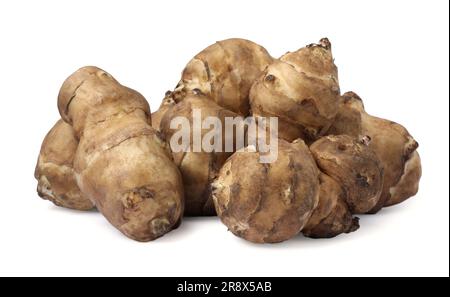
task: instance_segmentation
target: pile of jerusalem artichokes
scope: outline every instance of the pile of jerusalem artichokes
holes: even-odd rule
[[[153,240],[178,227],[184,216],[218,216],[233,234],[255,243],[272,243],[284,241],[300,234],[314,238],[328,238],[359,229],[358,214],[375,214],[383,208],[400,203],[417,193],[421,172],[421,164],[417,150],[418,144],[402,125],[367,114],[361,97],[353,92],[341,93],[329,39],[323,38],[316,44],[311,44],[273,59],[263,47],[245,39],[230,39],[217,42],[198,53],[186,66],[176,87],[166,93],[158,110],[152,113],[146,100],[139,92],[122,85],[103,69],[90,66],[79,69],[65,80],[58,95],[58,107],[61,118],[48,133],[43,142],[35,171],[38,195],[58,206],[81,210],[97,209],[114,226],[128,237],[138,241]],[[224,131],[225,118],[275,118],[279,121],[276,137],[278,157],[270,162],[261,162],[263,152],[248,142],[240,145],[232,138],[233,149],[229,150],[175,151],[169,144],[178,131],[172,123],[181,117],[193,124],[196,111],[201,111],[202,119],[209,117],[218,119]],[[202,137],[211,131],[199,128]],[[264,135],[260,129],[254,139]]]

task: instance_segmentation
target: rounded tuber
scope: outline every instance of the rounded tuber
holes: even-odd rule
[[[343,233],[349,233],[355,231],[359,228],[359,219],[353,217],[347,206],[345,198],[346,194],[339,183],[324,173],[321,173],[319,177],[320,186],[319,197],[319,202],[307,224],[302,231],[305,236],[315,238],[331,238]]]
[[[310,152],[303,141],[299,140],[291,144],[280,139],[278,150],[278,158],[275,162],[265,164],[259,162],[260,153],[252,150],[248,147],[237,152],[231,156],[221,169],[219,174],[213,185],[213,198],[217,212],[223,222],[232,233],[247,240],[258,243],[272,243],[284,241],[297,235],[307,223],[318,203],[319,197],[319,172]]]
[[[71,126],[60,119],[48,133],[43,141],[35,171],[35,177],[38,181],[37,191],[40,197],[50,201],[59,206],[79,210],[89,210],[94,208],[94,204],[80,192],[75,177],[73,167],[73,161],[78,145],[78,141]]]
[[[189,120],[190,125],[194,126],[194,111],[202,112],[198,120],[202,121],[210,116],[220,120],[221,127],[216,127],[213,129],[201,129],[201,140],[208,133],[220,133],[222,146],[221,151],[206,151],[201,147],[199,151],[193,151],[193,146],[194,136],[192,127],[188,133],[189,140],[186,144],[187,147],[178,152],[173,152],[174,161],[179,168],[183,178],[185,193],[185,215],[192,216],[215,215],[214,205],[211,199],[210,186],[211,181],[215,177],[225,161],[233,153],[225,150],[226,137],[231,137],[225,133],[225,117],[237,117],[237,114],[222,107],[201,95],[189,94],[179,103],[171,107],[166,111],[161,123],[160,127],[163,137],[167,140],[171,139],[179,129],[172,129],[171,124],[172,120],[178,117],[183,117]],[[230,143],[234,143],[234,140],[230,140]]]
[[[419,145],[404,127],[394,122],[369,115],[365,111],[363,103],[360,97],[353,92],[346,92],[341,99],[337,117],[328,133],[331,134],[345,134],[357,137],[364,135],[369,136],[371,140],[369,147],[375,152],[384,168],[384,181],[380,201],[373,209],[369,210],[370,213],[374,213],[380,210],[384,206],[389,206],[399,203],[416,194],[418,190],[418,186],[421,175],[421,165],[419,155],[416,150]]]
[[[111,75],[96,67],[84,67],[69,76],[63,84],[58,97],[58,107],[62,118],[74,128],[75,134],[80,141],[74,160],[74,168],[78,185],[82,193],[94,203],[100,211],[113,225],[130,238],[140,241],[148,241],[158,238],[178,225],[183,212],[183,188],[180,174],[165,144],[150,125],[150,110],[147,102],[141,94],[118,83]]]
[[[310,149],[321,171],[328,175],[339,183],[345,192],[345,200],[351,212],[360,214],[365,213],[372,209],[379,202],[383,184],[383,169],[382,165],[374,151],[368,145],[368,139],[364,138],[358,140],[350,136],[344,135],[323,137],[312,144]]]
[[[325,133],[333,122],[337,112],[338,103],[340,92],[339,88],[337,68],[334,63],[331,51],[331,43],[325,38],[318,44],[312,44],[296,51],[287,53],[268,66],[254,83],[250,92],[250,103],[253,116],[274,116],[279,118],[279,137],[289,141],[300,138],[308,142],[315,140]]]
[[[243,116],[249,115],[249,91],[254,81],[264,69],[273,59],[263,47],[253,42],[243,39],[233,38],[228,40],[219,41],[214,44],[209,46],[196,55],[186,66],[182,73],[181,79],[174,91],[174,98],[176,102],[182,101],[187,93],[194,92],[199,92],[204,94],[219,105]]]

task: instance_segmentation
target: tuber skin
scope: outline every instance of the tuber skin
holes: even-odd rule
[[[348,233],[356,231],[359,227],[359,218],[353,218],[345,201],[345,193],[339,183],[324,173],[321,173],[319,177],[320,186],[319,197],[319,202],[311,217],[302,232],[305,236],[313,238],[331,238],[343,233]]]
[[[232,233],[249,241],[257,243],[272,243],[281,242],[296,236],[307,223],[319,201],[319,171],[308,148],[302,140],[298,140],[291,144],[279,139],[279,153],[276,162],[264,164],[259,162],[260,153],[255,151],[250,147],[238,151],[230,157],[221,169],[218,176],[212,185],[213,189],[213,198],[217,214]]]
[[[417,152],[418,144],[404,127],[394,122],[376,117],[367,114],[364,108],[363,102],[359,96],[353,92],[347,92],[341,98],[337,118],[327,134],[345,134],[357,137],[364,135],[371,137],[370,147],[376,153],[384,168],[384,183],[379,203],[368,213],[376,213],[384,206],[391,206],[402,202],[417,193],[421,174],[421,164],[419,155]]]
[[[333,122],[337,112],[340,93],[337,68],[334,63],[329,40],[323,37],[318,44],[312,44],[293,52],[289,52],[269,65],[254,83],[250,91],[250,103],[253,116],[274,116],[279,117],[279,137],[288,141],[292,141],[298,138],[302,138],[309,143],[321,137],[329,128]]]
[[[150,126],[150,110],[147,102],[141,94],[118,83],[111,75],[96,67],[89,66],[80,69],[67,78],[61,88],[58,98],[58,107],[62,118],[74,128],[75,135],[79,140],[79,145],[74,158],[74,168],[78,186],[83,194],[93,202],[108,221],[128,237],[138,241],[149,241],[158,238],[177,226],[181,219],[183,211],[183,187],[179,170],[173,162],[167,146],[159,137],[157,131]]]
[[[168,91],[163,99],[159,109],[151,114],[151,124],[153,128],[159,131],[160,131],[160,125],[161,121],[165,114],[170,108],[176,104],[173,98],[172,93],[171,91]]]
[[[44,139],[41,148],[35,171],[35,177],[38,181],[37,191],[39,196],[44,199],[52,202],[58,206],[78,210],[89,210],[94,208],[94,204],[80,192],[75,177],[73,167],[73,161],[78,145],[78,141],[71,126],[60,119],[49,132]]]
[[[173,97],[176,102],[182,101],[187,94],[194,91],[202,93],[219,105],[240,115],[245,116],[249,114],[249,92],[252,85],[255,80],[267,66],[274,60],[263,47],[251,41],[243,39],[233,38],[228,40],[219,41],[214,44],[209,46],[196,55],[186,66],[182,73],[181,79],[174,91]]]
[[[211,196],[210,185],[211,182],[232,152],[225,152],[223,145],[222,152],[203,152],[192,152],[193,136],[191,128],[190,139],[190,152],[174,152],[173,155],[175,163],[179,168],[183,178],[185,193],[185,216],[211,216],[216,214]],[[182,116],[188,118],[192,127],[193,119],[193,110],[197,109],[201,110],[202,120],[208,117],[212,117],[219,118],[222,124],[222,144],[225,144],[225,132],[224,117],[237,117],[237,114],[218,105],[211,100],[202,95],[189,94],[179,103],[169,108],[162,119],[160,128],[164,139],[169,140],[179,129],[171,129],[170,126],[172,119]],[[211,130],[202,129],[201,138]]]
[[[359,140],[347,135],[339,135],[337,136],[329,136],[323,137],[312,144],[310,148],[320,170],[338,182],[342,187],[345,193],[345,200],[350,210],[354,214],[361,214],[370,211],[379,201],[383,185],[383,180],[384,176],[382,164],[375,153],[368,145],[369,139],[364,137]]]

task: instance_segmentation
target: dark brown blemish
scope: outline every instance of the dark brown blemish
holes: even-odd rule
[[[269,82],[273,82],[275,80],[275,76],[271,74],[268,74],[265,78],[266,81]]]
[[[346,151],[347,147],[346,145],[341,143],[342,144],[338,144],[338,150],[342,151]]]
[[[237,197],[239,195],[241,188],[240,184],[236,183],[235,183],[230,186],[230,191],[231,197]]]
[[[371,185],[368,182],[367,177],[364,176],[359,173],[357,173],[356,176],[356,182],[358,186],[363,187],[368,187]]]
[[[328,38],[323,38],[319,41],[319,45],[328,50],[331,48],[331,44]]]
[[[368,146],[370,143],[372,139],[371,138],[369,135],[366,135],[362,137],[361,136],[360,143],[366,146]]]
[[[206,74],[207,72],[207,77],[208,81],[211,81],[211,75],[209,65],[207,61],[203,61],[205,68]]]
[[[304,133],[307,138],[313,140],[316,138],[318,133],[316,129],[308,127],[304,129]]]

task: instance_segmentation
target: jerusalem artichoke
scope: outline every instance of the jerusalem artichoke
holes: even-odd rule
[[[380,201],[373,209],[369,210],[370,213],[375,213],[385,206],[397,204],[416,194],[418,190],[418,186],[421,175],[421,166],[419,154],[416,151],[418,144],[405,128],[397,123],[372,116],[366,113],[363,103],[360,97],[353,92],[346,92],[341,99],[338,114],[335,121],[327,134],[345,134],[357,137],[361,135],[368,135],[371,139],[370,146],[378,156],[384,168],[384,181]]]
[[[150,124],[150,110],[147,102],[141,94],[118,83],[111,75],[96,67],[84,67],[75,72],[63,83],[58,98],[58,107],[62,118],[74,128],[76,137],[80,140],[74,161],[74,168],[79,188],[86,197],[93,201],[102,214],[117,228],[130,238],[140,241],[150,241],[163,235],[179,224],[183,211],[183,188],[180,174],[172,159],[169,151]]]
[[[286,54],[268,66],[255,82],[250,91],[250,103],[253,116],[275,116],[279,118],[279,137],[288,141],[298,138],[302,138],[308,143],[315,140],[325,133],[333,122],[337,112],[338,102],[340,93],[337,70],[331,52],[331,43],[325,38],[318,44],[312,44],[291,53]]]
[[[346,194],[339,183],[324,173],[321,173],[319,177],[320,186],[319,197],[319,202],[317,206],[305,227],[303,228],[302,233],[306,236],[314,238],[331,238],[343,233],[349,233],[355,231],[359,228],[359,218],[353,218],[346,203]]]
[[[213,198],[217,213],[232,233],[247,240],[258,243],[272,243],[284,241],[298,234],[307,223],[318,203],[319,197],[319,171],[308,148],[302,140],[291,143],[281,140],[278,144],[278,159],[272,163],[264,164],[259,162],[259,152],[251,151],[250,146],[233,154],[223,166],[217,178],[213,184]]]
[[[73,167],[73,161],[78,145],[78,141],[71,126],[60,119],[44,138],[35,171],[35,177],[38,181],[37,191],[40,197],[50,201],[58,206],[80,210],[91,210],[95,205],[81,193],[76,182]]]
[[[310,149],[321,171],[333,178],[342,186],[346,194],[345,200],[351,212],[360,214],[365,213],[372,209],[379,202],[383,184],[383,169],[382,165],[374,151],[368,147],[368,139],[363,138],[359,141],[352,137],[346,135],[330,136],[324,137],[311,144]]]
[[[163,136],[166,140],[171,139],[178,130],[171,127],[171,121],[178,117],[183,117],[188,120],[191,125],[194,126],[194,114],[196,111],[200,112],[198,120],[201,121],[211,116],[220,121],[220,127],[215,127],[216,131],[212,129],[201,129],[201,140],[209,132],[220,133],[221,137],[221,144],[220,151],[215,150],[206,152],[201,146],[199,151],[193,151],[193,147],[194,135],[192,127],[188,132],[189,140],[186,144],[187,146],[181,151],[173,153],[175,163],[177,164],[181,172],[183,179],[185,191],[185,215],[191,216],[212,215],[216,215],[210,193],[210,182],[217,174],[223,164],[233,151],[225,151],[226,136],[233,138],[233,135],[226,135],[225,130],[225,117],[229,117],[233,118],[239,115],[222,107],[201,95],[190,94],[185,96],[184,100],[168,109],[162,119],[160,128]],[[234,144],[234,139],[229,142]]]
[[[248,40],[242,39],[234,38],[216,42],[198,53],[187,65],[183,71],[181,79],[173,93],[173,97],[176,102],[182,101],[186,94],[193,91],[201,92],[214,101],[219,105],[243,116],[249,115],[249,91],[254,81],[264,69],[273,59],[263,47]]]

